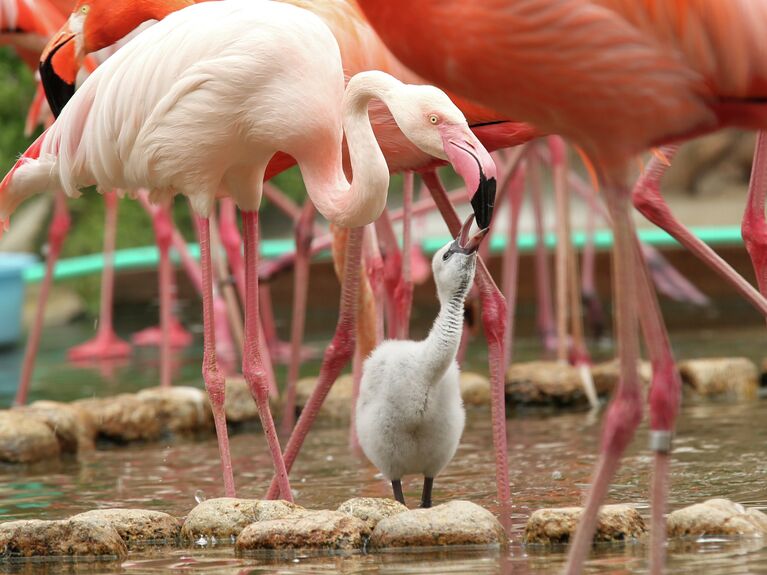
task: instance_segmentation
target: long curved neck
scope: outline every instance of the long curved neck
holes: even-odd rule
[[[345,91],[342,109],[343,126],[346,137],[352,172],[352,184],[347,181],[342,171],[340,148],[333,161],[315,162],[311,168],[303,172],[308,193],[320,213],[331,222],[344,227],[356,227],[375,221],[385,207],[389,183],[389,170],[383,154],[374,135],[368,114],[368,105],[372,98],[379,98],[388,106],[393,90],[401,83],[387,74],[374,71],[360,73],[351,78]]]
[[[451,363],[455,360],[462,335],[464,316],[464,299],[469,288],[468,284],[462,285],[445,299],[441,299],[441,305],[439,313],[425,341],[424,362],[430,373],[439,374],[440,379]]]

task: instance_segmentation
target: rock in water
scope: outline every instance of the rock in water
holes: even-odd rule
[[[52,458],[58,458],[60,449],[56,436],[48,425],[17,410],[5,410],[0,412],[0,461],[12,463],[30,463]]]
[[[0,524],[0,558],[8,560],[16,560],[24,558],[59,560],[63,557],[74,557],[81,558],[88,557],[109,560],[123,560],[127,555],[127,546],[116,530],[106,522],[73,518],[68,520],[53,521],[31,520],[14,521]]]
[[[249,421],[255,421],[259,420],[257,405],[244,378],[240,376],[228,376],[226,380],[225,403],[226,420],[231,423],[239,423]]]
[[[737,399],[756,399],[758,390],[758,373],[756,365],[747,358],[706,358],[679,362],[679,369],[683,382],[692,388],[697,394],[708,397],[723,397]]]
[[[618,384],[621,373],[620,363],[618,359],[614,359],[609,361],[593,365],[591,369],[592,377],[596,390],[599,395],[609,395]],[[637,371],[641,382],[645,387],[651,382],[652,376],[652,367],[649,361],[638,361]]]
[[[335,511],[324,511],[305,511],[287,518],[253,523],[242,530],[236,541],[236,549],[238,553],[257,550],[296,549],[351,550],[362,548],[364,541],[364,534],[367,529],[365,522],[353,516]]]
[[[393,499],[383,498],[373,498],[359,497],[347,500],[338,507],[337,511],[343,513],[356,517],[364,522],[366,526],[366,530],[365,535],[369,535],[380,521],[386,518],[408,511],[406,506]]]
[[[489,405],[491,401],[490,379],[480,374],[472,372],[462,372],[460,374],[460,383],[461,395],[464,405]]]
[[[507,369],[505,393],[510,404],[525,406],[583,407],[588,407],[588,399],[584,392],[579,370],[575,367],[568,364],[555,361],[534,361],[536,362],[515,363]],[[609,390],[597,388],[599,394],[606,394]]]
[[[195,541],[201,538],[214,538],[226,541],[237,536],[247,526],[255,522],[284,518],[296,513],[305,511],[302,507],[288,502],[279,500],[273,501],[265,500],[226,498],[216,498],[201,502],[190,512],[183,524],[181,534],[184,539]]]
[[[75,520],[79,519],[95,521],[102,521],[112,526],[128,545],[136,543],[175,543],[180,533],[181,525],[178,519],[166,513],[156,511],[137,509],[117,509],[98,509],[75,515],[71,519]]]
[[[725,499],[713,499],[694,505],[672,512],[669,516],[667,522],[668,537],[677,537],[711,535],[745,535],[756,536],[767,535],[767,515],[756,509],[746,509],[741,505]]]
[[[73,405],[86,410],[92,415],[98,430],[98,435],[110,440],[120,442],[157,440],[162,434],[162,415],[157,403],[139,400],[134,394],[122,394],[109,398],[94,398],[75,401]]]
[[[143,390],[136,394],[136,399],[153,404],[162,420],[161,426],[163,430],[175,433],[191,433],[212,428],[213,423],[210,405],[205,391],[194,387],[175,386],[168,388],[155,387]]]
[[[318,414],[318,418],[332,421],[349,422],[351,415],[351,403],[353,387],[353,379],[351,375],[347,374],[339,377],[333,385],[324,402]],[[308,400],[317,384],[318,378],[311,377],[300,379],[296,385],[296,404],[297,408],[302,409]]]
[[[565,544],[569,542],[575,532],[578,522],[583,511],[583,507],[568,507],[536,510],[529,518],[525,530],[524,543],[553,544]],[[605,542],[624,541],[641,537],[646,533],[647,529],[643,519],[632,505],[621,504],[604,506],[600,509],[596,531],[593,538],[593,542]]]
[[[462,545],[505,545],[506,537],[502,526],[491,512],[473,503],[466,501],[453,501],[427,509],[418,509],[400,513],[382,520],[377,524],[370,538],[370,546],[374,548],[405,547],[424,547]]]
[[[14,410],[45,423],[55,435],[63,452],[75,453],[79,451],[93,449],[96,433],[96,426],[92,416],[86,411],[71,404],[51,401],[37,401],[27,406],[19,407]]]

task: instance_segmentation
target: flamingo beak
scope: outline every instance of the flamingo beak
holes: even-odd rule
[[[464,180],[469,191],[474,190],[471,203],[478,226],[482,229],[489,227],[493,212],[496,192],[496,166],[491,156],[466,124],[445,124],[439,126],[444,149],[449,161],[455,170]]]
[[[57,34],[53,36],[41,54],[39,68],[41,79],[48,103],[56,118],[75,92],[75,82],[80,63],[76,51],[76,35],[66,23]]]
[[[470,235],[471,228],[475,218],[475,214],[470,214],[463,224],[457,238],[452,243],[445,254],[446,258],[453,253],[461,253],[465,255],[470,255],[476,253],[482,241],[489,231],[488,227],[481,229],[474,235]]]

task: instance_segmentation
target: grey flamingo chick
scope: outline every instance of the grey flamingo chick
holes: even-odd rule
[[[433,479],[454,457],[464,426],[465,414],[459,387],[459,369],[456,358],[463,327],[464,302],[474,279],[478,247],[487,230],[482,230],[469,238],[473,215],[465,221],[458,237],[438,251],[433,257],[432,267],[441,309],[427,338],[421,341],[403,340],[388,340],[378,346],[364,363],[359,398],[356,410],[356,425],[359,442],[365,454],[391,482],[395,498],[405,504],[400,478],[407,474],[421,474],[425,477],[421,507],[430,507]]]

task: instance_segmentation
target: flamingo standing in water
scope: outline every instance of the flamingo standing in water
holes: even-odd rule
[[[767,129],[767,39],[763,33],[767,20],[767,4],[758,0],[680,0],[673,2],[637,2],[633,0],[476,0],[470,3],[454,0],[388,1],[360,0],[359,4],[385,42],[402,61],[429,80],[493,108],[570,138],[590,156],[602,181],[615,227],[616,316],[622,377],[605,419],[603,447],[585,510],[570,551],[567,573],[579,572],[586,557],[595,526],[597,512],[621,458],[642,416],[641,388],[635,371],[638,354],[637,323],[641,319],[654,369],[650,397],[651,448],[655,453],[651,558],[651,568],[656,574],[663,569],[667,483],[671,438],[678,409],[680,388],[664,326],[641,260],[636,258],[635,235],[630,215],[631,195],[627,182],[629,159],[651,146],[677,141],[729,126]],[[763,208],[747,212],[747,237],[752,239],[752,258],[760,276],[765,267],[764,181],[754,178],[748,205]],[[757,153],[754,171],[765,170],[763,154]],[[646,200],[657,207],[662,203],[658,196]],[[767,140],[760,136],[758,151],[762,151]]]
[[[477,220],[486,227],[492,205],[495,167],[489,155],[471,131],[462,113],[443,92],[432,87],[407,85],[380,71],[355,75],[344,94],[344,80],[338,44],[325,24],[310,12],[285,4],[247,0],[198,4],[174,13],[135,38],[91,75],[66,106],[58,120],[28,149],[0,184],[0,219],[6,222],[18,204],[31,195],[59,185],[69,196],[77,196],[81,187],[149,189],[153,200],[166,203],[176,194],[186,195],[199,218],[202,267],[205,287],[203,300],[205,344],[203,374],[214,412],[227,496],[235,493],[223,407],[224,379],[217,366],[213,328],[208,216],[219,191],[232,197],[242,212],[245,241],[246,298],[243,373],[257,402],[283,499],[293,499],[267,399],[268,391],[259,354],[257,280],[258,211],[264,174],[270,159],[280,149],[290,154],[300,166],[310,198],[321,214],[337,225],[353,227],[347,257],[347,276],[353,285],[359,272],[361,227],[379,217],[386,200],[389,172],[368,119],[368,105],[373,98],[381,98],[407,137],[424,152],[451,163],[474,190]],[[354,180],[350,185],[343,172],[341,143],[345,132]]]

